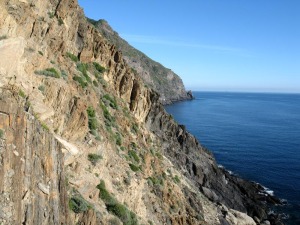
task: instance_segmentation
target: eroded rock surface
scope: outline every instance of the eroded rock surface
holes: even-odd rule
[[[218,167],[213,156],[182,126],[177,124],[165,111],[156,92],[146,87],[141,79],[127,63],[120,51],[106,40],[86,19],[76,0],[39,0],[35,1],[3,0],[0,4],[0,51],[5,54],[0,54],[0,179],[0,220],[5,224],[120,224],[235,224],[248,224],[268,222],[267,207],[262,202],[278,203],[277,199],[263,193],[260,186],[233,176]],[[269,220],[273,224],[281,224],[276,220]]]
[[[0,200],[1,210],[0,223],[5,224],[67,224],[68,220],[68,203],[64,173],[63,156],[60,150],[60,145],[50,133],[42,127],[32,114],[24,111],[22,102],[18,100],[18,96],[12,96],[11,93],[1,90],[0,109],[0,127],[3,132],[3,136],[0,140]]]

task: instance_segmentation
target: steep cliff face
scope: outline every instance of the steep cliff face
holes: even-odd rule
[[[173,120],[164,110],[156,92],[146,87],[140,77],[136,75],[118,50],[105,39],[85,18],[76,0],[40,0],[34,1],[6,0],[0,2],[0,88],[1,92],[0,113],[1,164],[0,177],[1,202],[0,216],[1,222],[15,224],[189,224],[259,224],[268,219],[267,208],[260,200],[277,201],[265,193],[259,194],[262,190],[259,186],[232,176],[218,167],[212,155],[201,146],[195,138]]]
[[[148,127],[161,138],[165,155],[169,158],[176,167],[180,169],[183,174],[190,179],[197,188],[209,199],[213,202],[221,203],[232,209],[245,213],[251,216],[257,223],[269,219],[274,223],[279,223],[276,218],[271,218],[268,214],[268,204],[280,204],[280,201],[272,196],[266,194],[262,186],[256,183],[247,181],[232,175],[223,169],[218,167],[213,155],[198,142],[195,137],[188,133],[183,125],[178,125],[171,116],[166,113],[159,104],[153,104],[146,120]]]
[[[68,204],[64,173],[63,156],[60,145],[50,133],[42,127],[32,114],[24,111],[24,101],[17,95],[13,95],[5,89],[1,89],[0,112],[0,127],[2,131],[2,136],[0,139],[0,201],[1,208],[0,213],[0,224],[66,224],[68,220]]]
[[[183,83],[180,77],[171,70],[166,68],[159,63],[154,61],[144,54],[130,45],[115,32],[105,20],[95,21],[89,18],[89,20],[96,28],[108,41],[114,45],[123,53],[123,57],[128,65],[133,68],[133,72],[137,75],[141,77],[145,84],[149,87],[153,89],[160,94],[159,100],[164,104],[169,104],[176,101],[191,99],[193,97],[187,93]]]

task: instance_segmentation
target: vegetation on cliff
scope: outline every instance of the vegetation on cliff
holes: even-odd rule
[[[9,224],[66,224],[210,224],[256,224],[268,219],[266,206],[258,200],[271,201],[271,197],[264,193],[260,195],[262,190],[257,185],[232,176],[218,167],[213,157],[184,127],[179,125],[165,112],[156,92],[148,88],[127,63],[115,46],[111,44],[87,21],[76,1],[44,0],[11,1],[5,0],[0,2],[0,35],[7,35],[6,39],[0,40],[0,50],[3,56],[0,61],[0,168],[0,202],[1,206],[0,223]]]
[[[107,22],[108,21],[102,20],[97,21],[90,19],[87,20],[94,25],[99,32],[111,43],[115,45],[123,54],[123,56],[126,61],[132,68],[134,73],[142,78],[146,85],[152,88],[160,94],[160,99],[163,104],[168,104],[175,101],[183,100],[188,99],[192,98],[186,93],[184,85],[180,77],[171,70],[166,68],[159,63],[151,59],[143,53],[133,47],[125,40],[120,37],[117,32],[113,30]]]

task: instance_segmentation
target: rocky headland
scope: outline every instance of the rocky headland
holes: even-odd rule
[[[132,68],[134,73],[138,76],[140,76],[146,85],[156,91],[160,95],[159,99],[162,104],[170,104],[177,101],[190,100],[192,99],[191,91],[186,91],[183,83],[180,77],[171,70],[164,67],[164,66],[150,58],[142,52],[136,49],[132,46],[125,40],[121,38],[117,32],[112,29],[108,22],[102,19],[98,21],[88,19],[89,22],[94,25],[97,30],[112,44],[116,46],[117,50],[121,51],[124,59],[128,65]]]
[[[283,224],[275,216],[269,213],[269,204],[281,204],[278,200],[265,192],[261,186],[232,175],[218,166],[212,154],[199,143],[183,126],[178,124],[164,109],[158,93],[146,85],[143,80],[124,58],[122,53],[101,34],[86,18],[76,0],[1,0],[0,5],[0,192],[0,224],[81,224],[85,225],[98,224],[226,224]]]

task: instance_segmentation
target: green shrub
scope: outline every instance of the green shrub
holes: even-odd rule
[[[87,75],[88,64],[82,63],[78,63],[77,66],[78,71],[80,71],[83,75]]]
[[[49,19],[50,18],[54,18],[55,14],[54,12],[48,12]]]
[[[18,93],[20,97],[25,98],[26,96],[26,94],[21,90],[20,89]]]
[[[3,40],[8,38],[7,35],[2,35],[1,37],[0,35],[0,40]]]
[[[136,149],[137,147],[136,143],[135,142],[131,142],[130,145],[131,148]]]
[[[68,75],[65,70],[62,70],[60,71],[63,78],[66,79],[68,78]]]
[[[162,154],[158,152],[157,151],[156,155],[158,159],[162,160],[163,158]]]
[[[88,86],[88,84],[85,80],[85,79],[80,76],[75,76],[74,75],[73,80],[78,82],[83,89]]]
[[[102,108],[104,119],[105,117],[105,122],[106,126],[110,127],[115,125],[115,118],[111,116],[111,115],[108,110],[104,104],[100,103],[100,107]]]
[[[102,98],[103,102],[108,104],[111,108],[116,109],[118,108],[116,101],[116,99],[108,94],[105,94]]]
[[[88,76],[87,72],[88,68],[88,64],[82,63],[78,63],[77,66],[78,71],[80,71],[88,83],[92,83],[92,81],[90,77]]]
[[[98,188],[100,192],[99,193],[99,197],[103,200],[106,205],[111,205],[116,204],[117,200],[108,192],[105,186],[105,182],[102,180],[101,179],[100,184],[97,185],[97,190]]]
[[[49,131],[50,130],[48,126],[44,123],[41,123],[42,128],[47,131]]]
[[[180,179],[176,174],[173,178],[174,182],[178,184],[180,183]]]
[[[4,132],[1,128],[0,130],[0,139],[3,138],[4,134]]]
[[[163,177],[161,176],[157,176],[155,177],[148,177],[148,180],[152,181],[151,182],[151,184],[156,185],[163,186],[164,184]]]
[[[62,18],[58,18],[58,25],[60,26],[65,23],[63,21]]]
[[[45,88],[45,86],[44,85],[40,85],[38,88],[38,90],[41,90],[39,91],[44,92]]]
[[[130,167],[133,172],[136,172],[141,169],[137,166],[133,164],[129,164]]]
[[[131,131],[136,134],[137,134],[139,129],[137,124],[135,122],[133,125],[132,123]]]
[[[93,80],[93,84],[96,88],[97,87],[99,86],[97,81],[95,80]]]
[[[86,212],[90,207],[91,209],[91,207],[88,202],[81,197],[82,196],[73,196],[69,201],[69,207],[71,210],[77,214],[77,213]]]
[[[89,106],[87,109],[88,119],[88,125],[90,130],[96,130],[98,127],[98,122],[95,116],[96,116],[95,111],[93,108],[94,107]]]
[[[69,52],[67,52],[67,55],[72,61],[77,63],[79,61],[78,57],[73,54]]]
[[[95,138],[97,141],[101,141],[101,138],[98,133],[96,136],[95,134]]]
[[[95,111],[93,107],[89,106],[87,109],[88,118],[89,117],[95,117],[96,115]]]
[[[25,49],[30,52],[34,52],[35,50],[31,47]]]
[[[107,85],[106,81],[103,79],[102,72],[98,72],[98,69],[96,73],[94,73],[94,74],[100,84],[105,88]],[[101,68],[100,71],[102,71]],[[105,70],[104,68],[103,72]],[[94,65],[95,67],[95,64]]]
[[[116,144],[119,146],[123,145],[122,144],[122,139],[120,134],[118,132],[115,136]]]
[[[127,208],[127,207],[119,203],[115,203],[117,204],[109,205],[107,206],[107,210],[117,216],[123,223],[124,224],[132,224],[131,221],[131,216],[130,212]]]
[[[155,150],[152,148],[150,148],[150,152],[154,157],[155,153]]]
[[[105,68],[100,65],[99,63],[95,62],[93,62],[93,64],[96,70],[100,73],[101,73],[105,72]]]
[[[47,69],[40,71],[35,71],[35,74],[40,75],[42,75],[56,78],[60,78],[60,75],[55,68],[47,68]]]
[[[102,156],[98,154],[96,154],[90,153],[92,154],[88,154],[88,160],[95,166],[100,159],[102,159]]]
[[[138,156],[134,150],[129,150],[128,153],[129,157],[133,159],[134,159],[134,162],[135,160],[138,164],[140,161],[140,160]]]
[[[39,51],[38,52],[39,54],[43,56],[44,55],[43,52]]]
[[[124,225],[137,225],[138,223],[137,216],[124,205],[118,202],[106,189],[105,184],[103,180],[102,179],[99,185],[96,185],[100,192],[99,191],[99,196],[104,202],[106,206],[108,211],[112,213],[116,216],[122,221]]]
[[[84,74],[84,76],[86,80],[88,83],[92,83],[92,81],[90,77],[89,78],[88,74]]]

